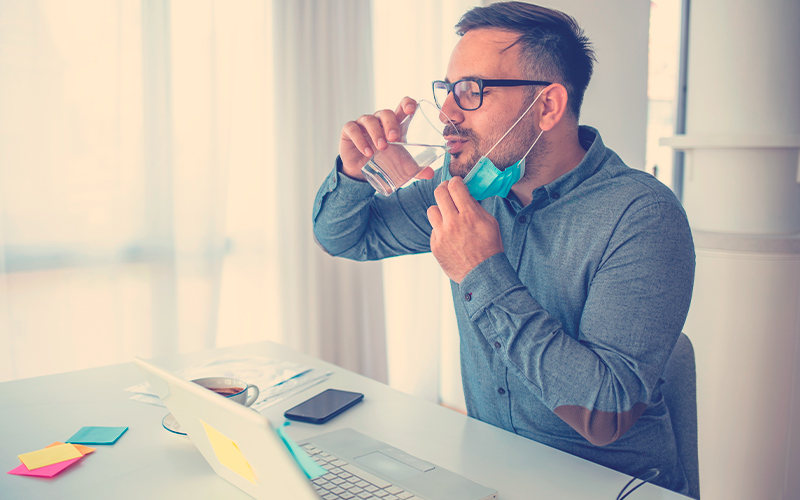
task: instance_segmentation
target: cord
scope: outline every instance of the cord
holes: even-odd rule
[[[637,489],[646,483],[657,477],[660,473],[659,469],[653,468],[645,471],[650,474],[648,477],[642,478],[640,483],[635,486],[630,490],[626,492],[626,490],[635,480],[640,478],[634,477],[625,485],[617,496],[616,500],[623,500],[626,498]]]

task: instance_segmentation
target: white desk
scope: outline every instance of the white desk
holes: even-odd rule
[[[188,439],[162,429],[161,419],[167,412],[164,408],[133,401],[123,389],[145,380],[133,363],[1,383],[0,392],[0,498],[5,499],[204,499],[247,499],[247,495],[217,476]],[[335,373],[327,380],[262,411],[272,422],[283,422],[283,411],[330,386],[365,393],[364,401],[323,426],[293,422],[288,431],[295,440],[348,426],[498,490],[501,500],[560,499],[614,499],[629,477],[392,389],[387,386],[272,343],[265,342],[155,360],[158,364],[174,371],[226,353],[235,353],[280,358],[308,365],[327,366]],[[66,439],[84,425],[130,427],[114,446],[97,446],[97,450],[53,479],[13,476],[5,473],[20,464],[17,455]],[[628,498],[632,500],[681,499],[686,498],[647,483]]]

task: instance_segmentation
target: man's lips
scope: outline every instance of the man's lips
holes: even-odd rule
[[[446,135],[445,139],[447,140],[446,146],[451,154],[459,153],[468,140],[455,137],[447,137]]]

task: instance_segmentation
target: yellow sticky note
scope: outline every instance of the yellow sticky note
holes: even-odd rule
[[[29,470],[33,470],[39,468],[83,456],[81,452],[76,447],[71,444],[61,444],[58,445],[27,453],[18,456],[21,461]]]
[[[84,456],[96,450],[96,448],[92,448],[84,445],[78,444],[70,443]],[[45,448],[50,448],[59,445],[66,444],[61,442],[55,442]]]
[[[236,443],[210,425],[201,420],[218,460],[225,466],[251,483],[256,484],[255,475],[250,465],[239,448]]]

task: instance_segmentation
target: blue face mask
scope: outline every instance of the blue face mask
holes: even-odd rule
[[[487,156],[506,136],[528,112],[533,106],[543,91],[543,89],[526,110],[509,129],[485,155],[481,157],[463,180],[472,196],[478,201],[494,196],[506,197],[510,191],[511,187],[523,177],[525,172],[525,158],[530,152],[538,141],[544,131],[541,131],[529,149],[522,158],[501,172]],[[450,153],[448,152],[445,157],[444,164],[444,180],[449,180],[452,176],[449,169]]]
[[[510,191],[511,187],[519,181],[524,174],[525,164],[524,158],[502,171],[501,171],[484,155],[475,165],[464,179],[464,182],[472,196],[478,201],[494,196],[506,197]],[[444,158],[444,181],[453,178],[449,170],[450,156],[449,151]]]

